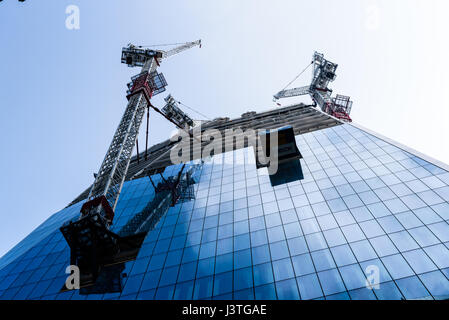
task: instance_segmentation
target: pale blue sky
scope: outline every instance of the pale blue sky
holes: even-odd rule
[[[162,99],[168,93],[212,118],[216,116],[236,117],[248,110],[260,111],[274,107],[272,96],[294,77],[309,63],[314,50],[323,52],[327,58],[339,64],[337,80],[331,85],[335,93],[350,95],[354,101],[352,117],[356,122],[449,164],[449,151],[447,147],[449,110],[445,94],[449,85],[448,30],[449,1],[445,0],[393,0],[251,1],[247,0],[223,1],[185,1],[27,0],[24,4],[14,0],[4,0],[0,5],[0,108],[0,135],[2,179],[0,186],[0,257],[48,217],[65,206],[93,181],[92,173],[97,171],[126,105],[125,87],[130,77],[139,71],[120,64],[121,47],[130,42],[142,45],[203,40],[203,49],[196,48],[165,61],[159,70],[164,73],[169,85],[167,91],[154,99],[154,105],[162,106]],[[173,127],[153,112],[151,116],[150,144],[166,139]],[[65,9],[70,3],[80,7],[80,30],[67,30],[65,26]],[[306,85],[311,78],[309,74],[298,79],[294,85]],[[194,119],[202,117],[186,110]],[[289,101],[307,101],[307,97]]]

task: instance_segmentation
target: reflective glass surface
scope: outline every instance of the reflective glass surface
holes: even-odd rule
[[[0,259],[0,299],[385,299],[447,298],[449,294],[449,173],[414,155],[350,125],[346,124],[297,136],[297,145],[304,158],[300,160],[305,179],[273,187],[266,169],[256,169],[253,150],[245,149],[218,155],[205,161],[198,170],[193,200],[180,202],[166,212],[155,227],[147,236],[136,260],[127,262],[123,271],[124,290],[118,293],[82,295],[75,291],[59,292],[66,279],[65,270],[69,263],[69,249],[59,229],[63,222],[78,217],[81,202],[52,216],[18,245]],[[113,229],[116,233],[149,203],[154,195],[154,189],[147,177],[125,183],[116,211]],[[166,168],[165,176],[176,174],[179,166]],[[367,288],[367,277],[373,287]]]

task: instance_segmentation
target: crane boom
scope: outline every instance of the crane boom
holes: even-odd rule
[[[323,54],[315,52],[313,58],[313,72],[311,85],[292,89],[283,90],[274,95],[274,99],[277,100],[283,98],[299,96],[309,94],[314,102],[320,107],[322,111],[327,113],[344,121],[352,121],[349,115],[352,106],[352,102],[348,96],[337,95],[335,98],[332,98],[332,90],[328,88],[330,82],[334,81],[336,77],[336,70],[338,65],[325,59]]]
[[[298,96],[305,95],[310,93],[310,86],[302,86],[304,87],[300,87],[291,89],[283,90],[277,93],[274,97],[277,101],[277,99],[292,97]]]
[[[162,54],[162,58],[164,59],[181,52],[191,48],[195,46],[197,46],[201,47],[201,40],[196,40],[198,41],[189,42],[174,48],[168,51],[163,52]]]

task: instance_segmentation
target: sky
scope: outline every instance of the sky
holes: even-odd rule
[[[0,187],[0,257],[52,214],[62,209],[93,182],[93,173],[98,170],[126,106],[126,82],[140,70],[120,64],[121,48],[131,42],[137,45],[177,43],[202,39],[203,45],[167,59],[160,68],[168,83],[167,91],[155,97],[152,104],[162,107],[164,98],[169,92],[178,100],[211,118],[219,116],[237,117],[247,111],[262,111],[276,107],[271,97],[294,78],[311,60],[314,51],[322,52],[330,60],[339,64],[336,81],[330,84],[335,93],[351,96],[354,103],[351,115],[355,122],[448,164],[449,102],[444,95],[449,86],[448,29],[449,0],[322,0],[304,1],[234,0],[218,1],[196,0],[183,1],[111,0],[27,0],[23,3],[13,0],[5,0],[0,3],[0,136],[2,180]],[[153,111],[150,115],[150,145],[167,139],[174,127]],[[79,9],[79,29],[67,29],[66,7],[75,4]],[[291,85],[302,86],[310,83],[311,74],[307,72]],[[311,102],[308,96],[281,101],[283,105],[298,102]],[[205,119],[200,114],[184,109],[193,119]],[[144,142],[144,129],[139,139]]]

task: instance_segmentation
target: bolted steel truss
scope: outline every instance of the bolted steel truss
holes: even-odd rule
[[[104,195],[114,211],[120,192],[123,185],[130,161],[132,153],[139,130],[145,111],[149,105],[142,92],[131,96],[124,114],[118,127],[115,133],[111,144],[108,150],[88,196],[88,201]]]

